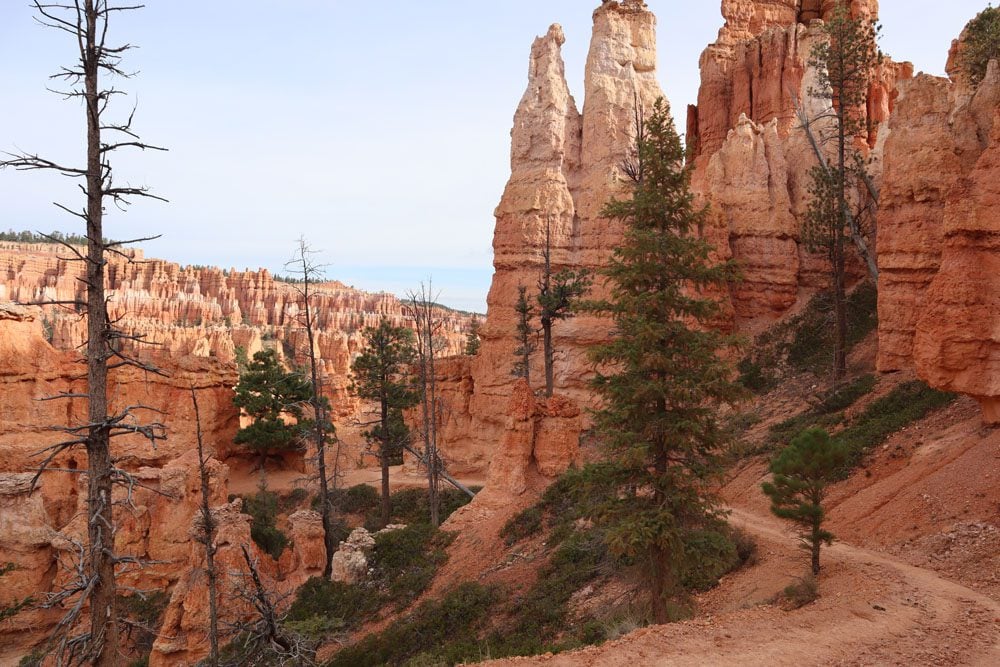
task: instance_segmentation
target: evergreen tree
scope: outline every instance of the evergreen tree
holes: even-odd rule
[[[543,250],[544,264],[543,273],[538,285],[539,291],[537,297],[539,319],[542,327],[546,396],[552,397],[554,389],[554,349],[552,331],[554,322],[570,318],[580,300],[590,288],[591,280],[589,273],[585,270],[563,270],[553,274],[551,259],[551,225],[547,220],[544,252]],[[520,314],[521,305],[517,306]]]
[[[302,448],[302,435],[308,431],[308,422],[303,419],[303,407],[312,397],[312,391],[308,381],[300,375],[283,369],[274,350],[258,351],[241,376],[235,390],[234,404],[244,412],[254,421],[237,432],[234,442],[259,455],[262,470],[266,457]]]
[[[381,466],[381,522],[386,526],[390,520],[389,466],[401,460],[403,447],[410,437],[403,418],[403,410],[416,405],[419,397],[406,373],[415,359],[414,333],[409,329],[392,325],[384,318],[378,327],[369,327],[364,330],[365,350],[352,364],[353,379],[352,390],[361,399],[374,402],[377,406],[377,419],[372,428],[363,434],[375,450]]]
[[[811,567],[814,575],[820,572],[820,548],[823,543],[830,545],[834,536],[822,528],[825,514],[822,504],[828,485],[835,481],[849,459],[849,451],[845,444],[829,436],[823,429],[813,428],[802,432],[771,462],[770,469],[774,476],[772,482],[763,484],[763,491],[772,501],[772,512],[779,517],[793,521],[801,526],[803,546],[811,553]]]
[[[853,146],[856,137],[868,135],[866,105],[870,79],[881,57],[877,47],[878,27],[870,21],[852,18],[846,2],[840,2],[823,28],[826,37],[813,46],[808,65],[817,69],[818,84],[809,90],[812,96],[831,101],[831,110],[816,120],[824,119],[830,120],[831,128],[822,139],[823,143],[831,143],[836,153],[835,162],[829,165],[821,163],[810,171],[810,187],[811,201],[803,226],[803,239],[810,251],[824,251],[829,258],[834,295],[835,331],[834,375],[838,381],[846,374],[847,339],[846,274],[846,248],[849,229],[852,234],[863,235],[856,221],[861,217],[852,212],[851,193],[859,183],[866,183],[864,160]]]
[[[518,286],[518,299],[515,305],[515,311],[517,315],[517,336],[518,346],[514,352],[517,359],[512,370],[512,375],[519,378],[523,378],[530,384],[530,358],[535,349],[535,344],[532,338],[534,332],[531,321],[536,313],[527,296],[527,288],[523,286]]]
[[[996,59],[1000,60],[1000,9],[988,5],[986,9],[979,13],[968,25],[965,32],[965,40],[961,49],[962,63],[968,74],[973,85],[977,88],[987,73],[989,62]]]
[[[466,344],[464,354],[468,356],[474,356],[478,354],[481,348],[481,341],[480,337],[481,323],[478,319],[471,319],[466,336]]]
[[[698,236],[706,211],[694,207],[687,171],[683,167],[684,152],[665,101],[658,100],[648,121],[637,122],[636,165],[626,170],[634,182],[631,200],[611,200],[601,215],[625,223],[623,238],[603,272],[610,297],[589,307],[612,317],[615,326],[612,340],[591,350],[599,371],[592,383],[603,399],[603,407],[595,413],[595,423],[605,441],[619,494],[601,499],[596,518],[607,527],[608,543],[614,552],[646,563],[651,572],[652,611],[656,622],[667,622],[667,596],[678,587],[677,575],[685,557],[685,538],[700,526],[718,519],[715,502],[704,485],[721,467],[717,453],[725,438],[717,420],[716,405],[737,401],[743,393],[720,354],[733,341],[706,326],[720,312],[717,301],[702,295],[702,289],[722,286],[736,275],[731,265],[711,262],[712,245]]]
[[[9,604],[5,605],[0,605],[0,622],[15,616],[28,606],[33,603],[33,599],[29,597],[22,600],[16,600]],[[18,569],[14,563],[7,563],[0,566],[0,578]]]

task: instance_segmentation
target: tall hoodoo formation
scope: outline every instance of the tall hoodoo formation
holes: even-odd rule
[[[633,146],[636,103],[647,109],[663,94],[656,80],[655,18],[642,0],[608,0],[594,12],[594,25],[585,78],[586,105],[581,115],[566,83],[561,47],[565,40],[562,29],[556,24],[532,46],[528,86],[515,115],[512,133],[511,176],[496,212],[494,276],[488,299],[488,313],[482,348],[471,369],[474,392],[470,402],[469,438],[488,461],[505,428],[513,381],[511,372],[514,361],[517,289],[522,284],[533,298],[543,266],[543,253],[547,227],[551,235],[553,271],[568,267],[596,269],[603,264],[622,233],[599,213],[611,196],[624,194],[628,188],[619,167]],[[591,343],[607,339],[609,324],[599,318],[579,316],[555,325],[555,392],[580,403],[589,400],[586,379],[590,366],[585,353]],[[566,408],[546,405],[538,407],[539,420],[550,414],[566,414]],[[539,352],[532,361],[532,376],[541,378],[542,358]],[[549,460],[545,466],[549,472],[560,468]],[[544,422],[536,432],[548,432]],[[575,450],[575,446],[565,445],[559,449]]]

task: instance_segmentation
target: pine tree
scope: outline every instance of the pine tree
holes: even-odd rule
[[[826,516],[822,504],[828,485],[835,481],[849,459],[849,453],[845,444],[829,436],[823,429],[813,428],[802,432],[771,462],[770,469],[774,476],[772,482],[762,484],[763,491],[772,501],[772,511],[776,516],[796,522],[802,529],[802,543],[811,555],[811,567],[814,575],[820,573],[820,549],[822,544],[830,544],[835,536],[821,527]]]
[[[363,434],[366,439],[374,448],[381,466],[381,519],[383,526],[390,522],[389,465],[401,459],[403,447],[410,437],[403,418],[403,410],[416,405],[419,397],[406,373],[415,358],[413,331],[404,327],[396,327],[383,318],[378,327],[369,327],[364,330],[365,350],[352,364],[353,380],[352,389],[355,395],[364,400],[375,402],[377,406],[377,419],[370,429]]]
[[[989,5],[972,20],[966,28],[964,35],[964,43],[960,49],[962,64],[969,76],[973,86],[978,87],[986,75],[988,67],[990,61],[1000,59],[1000,8],[995,8]]]
[[[684,560],[684,543],[688,532],[718,517],[714,501],[704,484],[721,468],[717,452],[725,437],[717,422],[716,405],[735,401],[743,394],[719,353],[733,341],[706,326],[719,312],[719,303],[701,294],[703,289],[722,285],[736,274],[731,265],[711,262],[711,244],[698,236],[706,211],[695,208],[689,186],[689,174],[683,167],[684,152],[665,101],[658,100],[648,121],[639,121],[635,163],[625,171],[633,178],[633,197],[628,201],[611,200],[602,216],[625,223],[624,235],[603,273],[611,296],[589,307],[611,316],[614,322],[613,340],[591,350],[599,370],[592,384],[603,399],[603,407],[595,413],[595,423],[605,441],[620,493],[602,500],[596,518],[608,528],[608,544],[615,553],[644,561],[651,571],[652,610],[657,623],[667,621],[667,596],[678,586],[677,572]]]
[[[810,90],[811,96],[831,101],[831,110],[812,122],[825,118],[832,122],[832,128],[822,139],[824,143],[832,143],[836,154],[834,163],[829,165],[822,163],[810,171],[810,188],[811,200],[803,227],[803,240],[811,251],[823,250],[829,258],[834,295],[835,325],[834,369],[835,380],[840,380],[846,373],[846,364],[848,329],[846,298],[846,248],[849,229],[854,236],[863,236],[857,221],[861,216],[852,212],[851,193],[859,183],[866,184],[864,161],[853,146],[856,136],[868,135],[866,105],[870,79],[881,57],[877,47],[878,26],[870,21],[852,18],[847,3],[841,2],[823,28],[826,38],[815,45],[810,55],[809,65],[817,70],[818,84]]]
[[[539,315],[543,336],[543,352],[546,396],[552,397],[554,390],[554,349],[552,332],[554,322],[571,318],[583,295],[589,290],[591,283],[590,273],[585,270],[569,270],[565,269],[553,274],[551,258],[551,223],[547,221],[543,255],[544,261],[543,272],[538,284],[539,291],[537,297]],[[520,315],[522,306],[519,302],[518,311]]]
[[[481,348],[481,341],[480,334],[482,326],[480,320],[474,318],[470,321],[466,335],[466,342],[464,354],[468,356],[474,356],[478,354]]]
[[[536,347],[532,337],[534,332],[531,322],[536,313],[527,296],[527,288],[519,285],[518,290],[519,296],[514,308],[517,315],[517,325],[516,329],[518,345],[514,352],[517,359],[512,370],[512,376],[520,378],[524,378],[530,386],[530,358]]]
[[[263,350],[256,353],[235,388],[234,404],[245,412],[253,421],[237,432],[234,442],[245,447],[259,456],[262,471],[266,457],[301,448],[306,425],[303,419],[303,407],[312,397],[311,388],[307,380],[297,373],[284,370],[274,350]]]

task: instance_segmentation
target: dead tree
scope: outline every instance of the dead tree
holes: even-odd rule
[[[139,433],[154,442],[163,437],[161,424],[140,424],[134,414],[145,406],[131,406],[109,415],[107,382],[109,370],[130,365],[158,372],[121,352],[123,344],[142,338],[117,330],[109,317],[105,287],[107,255],[111,253],[130,259],[121,249],[126,244],[154,238],[117,242],[107,241],[103,234],[103,216],[108,203],[124,211],[135,197],[161,199],[144,187],[116,184],[109,156],[120,149],[165,150],[144,142],[132,127],[135,108],[124,123],[114,123],[104,117],[113,98],[124,93],[113,86],[104,88],[103,77],[128,79],[131,75],[122,68],[122,59],[132,44],[110,45],[107,41],[110,17],[142,5],[116,5],[107,0],[66,0],[62,3],[33,0],[40,24],[69,34],[77,46],[80,60],[50,77],[67,85],[67,90],[55,91],[67,99],[82,99],[86,120],[86,166],[74,167],[29,153],[8,154],[0,168],[53,171],[80,181],[87,205],[81,211],[56,203],[59,208],[85,221],[87,242],[86,252],[64,243],[72,254],[71,260],[84,262],[86,299],[58,303],[83,308],[87,318],[87,394],[66,394],[54,398],[87,400],[89,416],[85,425],[61,429],[69,439],[44,450],[45,457],[38,470],[40,476],[59,455],[81,445],[87,450],[88,543],[80,552],[79,577],[67,588],[52,596],[47,604],[60,604],[74,598],[73,606],[58,627],[50,648],[59,663],[78,662],[100,666],[120,664],[115,566],[133,559],[118,558],[114,551],[113,487],[117,482],[127,485],[129,499],[136,480],[117,467],[109,449],[112,437]],[[89,605],[89,632],[70,636],[85,605]]]
[[[201,494],[200,519],[198,538],[204,547],[206,562],[206,572],[209,600],[209,635],[210,649],[209,666],[218,667],[219,662],[218,631],[218,612],[217,608],[218,580],[214,559],[216,551],[215,538],[217,527],[215,519],[212,514],[209,502],[210,492],[209,478],[204,450],[200,418],[200,412],[195,389],[192,383],[191,395],[194,412],[196,429]]]
[[[417,327],[416,348],[419,392],[422,411],[422,424],[421,428],[424,445],[424,455],[420,458],[426,465],[428,484],[428,496],[431,524],[436,527],[440,524],[440,508],[439,483],[442,466],[438,452],[438,427],[440,411],[436,380],[435,364],[441,320],[434,315],[435,303],[438,295],[432,293],[432,282],[428,281],[428,285],[421,284],[419,291],[408,292],[409,309]]]
[[[259,572],[257,561],[250,554],[249,546],[243,543],[241,550],[247,570],[234,572],[236,598],[250,606],[252,613],[250,620],[236,622],[232,627],[235,637],[233,641],[234,658],[223,662],[228,667],[270,667],[274,665],[285,665],[299,667],[309,667],[315,664],[315,643],[283,627],[285,616],[279,611],[286,599],[277,597],[265,586]]]
[[[315,283],[322,280],[324,266],[316,263],[312,258],[317,252],[312,250],[304,238],[300,238],[295,256],[285,266],[300,277],[300,282],[294,283],[295,287],[302,299],[303,307],[301,320],[306,332],[310,366],[312,421],[310,430],[316,451],[320,503],[324,537],[325,554],[324,577],[329,578],[332,572],[332,558],[338,546],[331,489],[336,490],[339,473],[339,442],[330,416],[329,403],[322,394],[322,385],[316,353],[314,332],[316,315],[311,304]],[[330,441],[337,444],[333,464],[332,476],[327,474],[326,447]]]

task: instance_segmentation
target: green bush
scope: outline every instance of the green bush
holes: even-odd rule
[[[276,526],[279,504],[278,494],[263,490],[254,495],[244,497],[243,511],[252,517],[251,526],[251,538],[262,550],[276,560],[279,559],[289,541],[286,535]]]
[[[447,559],[445,550],[453,538],[453,534],[443,532],[426,524],[413,524],[404,529],[384,533],[376,536],[372,557],[375,581],[386,601],[395,604],[397,608],[402,608],[413,602],[429,585],[441,564]]]
[[[788,586],[784,589],[782,594],[786,602],[785,607],[789,609],[798,609],[814,601],[819,597],[817,580],[810,574],[797,582]]]
[[[502,528],[499,534],[509,547],[540,532],[542,527],[542,509],[536,505],[526,509],[509,519]]]
[[[796,369],[822,373],[832,366],[835,343],[833,305],[833,297],[831,292],[820,292],[810,301],[804,312],[790,321],[794,333],[787,350],[789,363]],[[865,282],[847,296],[848,351],[877,327],[877,289]]]
[[[332,621],[331,626],[353,628],[369,618],[378,610],[378,598],[364,587],[333,581],[319,577],[312,577],[296,591],[296,597],[289,610],[287,618],[288,622],[302,624],[304,628],[314,619],[320,618]]]
[[[979,86],[986,74],[990,59],[1000,59],[1000,9],[989,6],[981,12],[968,24],[962,51],[962,63],[974,86]]]
[[[848,445],[851,455],[851,466],[858,464],[866,452],[885,441],[888,437],[910,423],[920,420],[932,411],[948,405],[957,398],[955,394],[933,390],[920,380],[902,384],[885,396],[873,402],[842,431],[834,436]]]
[[[820,414],[830,414],[842,411],[854,404],[862,397],[870,393],[875,387],[878,379],[873,375],[867,374],[847,384],[835,388],[825,395],[817,410]]]
[[[423,488],[411,488],[398,491],[390,495],[390,523],[409,524],[429,523],[430,517],[430,508],[427,489]],[[454,511],[470,502],[471,498],[465,493],[453,488],[439,490],[440,505],[439,510],[440,521],[445,521]],[[365,527],[373,531],[381,528],[381,521],[377,506],[369,512],[365,520]]]
[[[359,484],[348,488],[338,495],[336,501],[339,507],[343,512],[351,514],[362,514],[379,507],[380,496],[379,492],[373,487],[367,484]]]
[[[122,617],[129,619],[132,623],[126,626],[126,635],[141,656],[146,656],[150,653],[162,620],[163,615],[169,603],[170,595],[163,591],[152,591],[150,592],[136,593],[126,596],[118,595],[116,602],[119,613]]]
[[[394,622],[382,632],[368,636],[356,644],[340,651],[327,663],[327,667],[373,667],[387,665],[403,665],[419,657],[420,664],[441,664],[452,665],[462,662],[479,660],[482,656],[478,633],[489,618],[489,612],[497,600],[497,591],[468,581],[454,589],[439,600],[424,602],[409,615]]]
[[[740,560],[735,543],[731,538],[725,523],[715,526],[689,531],[685,537],[684,544],[685,557],[681,575],[681,584],[685,589],[700,592],[706,591],[716,586],[723,575],[738,567]]]

